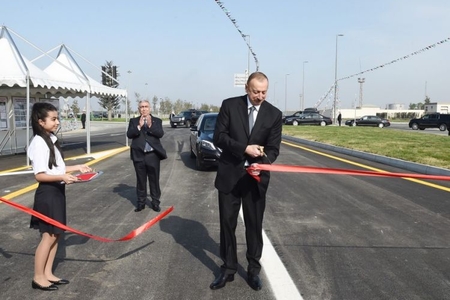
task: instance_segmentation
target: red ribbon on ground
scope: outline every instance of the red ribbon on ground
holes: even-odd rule
[[[80,231],[67,226],[40,213],[32,209],[8,200],[1,198],[0,197],[0,201],[17,209],[26,213],[34,216],[48,223],[64,230],[96,240],[103,242],[108,242],[125,241],[130,240],[141,234],[147,230],[171,212],[174,210],[173,206],[169,207],[168,209],[161,213],[151,220],[145,223],[139,227],[133,230],[125,236],[121,238],[117,239],[111,239],[97,236]]]
[[[382,172],[370,171],[352,170],[346,169],[324,168],[303,166],[299,166],[276,164],[257,164],[255,163],[247,168],[247,172],[259,182],[260,181],[259,174],[260,171],[268,171],[287,172],[304,173],[327,174],[353,175],[360,176],[390,177],[405,178],[415,178],[422,179],[439,180],[450,181],[450,176],[436,175],[413,174],[409,173],[398,173]]]

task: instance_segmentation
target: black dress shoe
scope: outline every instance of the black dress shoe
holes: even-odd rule
[[[70,282],[69,280],[63,279],[59,279],[61,280],[55,281],[49,280],[49,282],[53,283],[51,284],[60,285],[69,284]]]
[[[257,275],[252,275],[248,274],[247,279],[247,281],[250,287],[255,290],[258,291],[262,289],[262,283],[260,277]]]
[[[161,209],[159,205],[160,204],[152,203],[151,202],[151,206],[154,211],[159,212],[161,211]]]
[[[58,290],[58,287],[54,284],[52,284],[48,286],[41,286],[41,285],[37,283],[33,280],[32,283],[32,288],[34,289],[38,289],[46,291],[51,291]]]
[[[145,205],[143,206],[139,206],[133,211],[137,212],[141,211],[145,209]]]
[[[225,287],[226,283],[234,281],[234,274],[228,274],[222,273],[210,284],[210,288],[213,290],[216,290]]]

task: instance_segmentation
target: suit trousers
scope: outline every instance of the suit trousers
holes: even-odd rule
[[[159,181],[160,179],[160,159],[157,154],[153,151],[154,152],[144,153],[144,161],[133,161],[136,174],[137,182],[136,190],[137,194],[137,202],[138,206],[144,206],[146,202],[147,198],[147,180],[148,180],[150,191],[150,196],[153,202],[151,203],[160,204],[160,199],[161,193]]]
[[[262,253],[263,246],[262,229],[263,218],[265,207],[265,195],[260,195],[256,180],[249,175],[243,169],[243,175],[231,193],[227,194],[219,191],[220,238],[220,255],[224,263],[221,267],[222,271],[226,274],[233,274],[237,272],[238,265],[236,237],[235,233],[237,225],[237,221],[241,204],[243,211],[247,249],[246,256],[248,263],[247,273],[254,275],[258,275],[261,269],[260,260]]]

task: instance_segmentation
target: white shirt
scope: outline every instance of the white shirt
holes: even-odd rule
[[[55,145],[55,157],[57,166],[53,166],[51,170],[48,166],[49,158],[50,154],[50,150],[43,138],[39,135],[35,135],[29,147],[27,152],[28,156],[32,162],[32,167],[35,175],[43,172],[49,175],[61,175],[66,173],[66,168],[65,163],[58,148]],[[57,137],[51,133],[50,137],[53,143],[57,142]]]

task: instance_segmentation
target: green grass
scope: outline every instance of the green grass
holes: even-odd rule
[[[283,125],[283,134],[304,139],[371,153],[442,168],[450,169],[450,156],[448,152],[450,148],[450,137],[446,135],[424,134],[416,132],[400,130],[390,129],[389,130],[369,127],[329,126],[289,126]]]

